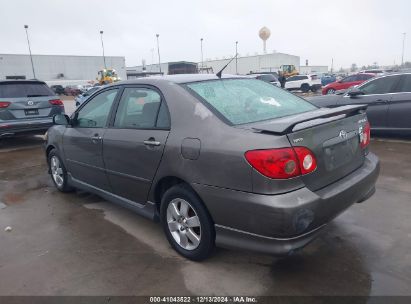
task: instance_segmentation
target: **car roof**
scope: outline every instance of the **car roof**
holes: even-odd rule
[[[18,83],[23,84],[37,83],[46,84],[44,81],[33,79],[29,80],[0,80],[0,84],[14,84]]]
[[[143,77],[130,80],[126,80],[114,83],[110,85],[127,84],[147,84],[166,83],[170,82],[180,84],[186,83],[203,81],[212,80],[217,80],[221,79],[214,74],[179,74],[175,75],[153,76],[147,77]],[[222,79],[241,78],[245,79],[248,77],[237,75],[223,74],[221,78]]]

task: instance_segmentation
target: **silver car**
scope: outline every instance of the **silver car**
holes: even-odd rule
[[[144,78],[112,84],[96,92],[69,117],[61,115],[55,117],[56,125],[49,129],[46,146],[46,155],[53,182],[59,190],[65,192],[76,188],[95,193],[153,220],[159,220],[172,247],[183,256],[195,260],[204,259],[211,253],[215,245],[252,250],[273,254],[287,254],[304,246],[316,237],[324,226],[351,205],[365,200],[373,194],[379,171],[379,159],[369,151],[370,128],[362,105],[340,107],[332,109],[320,109],[303,99],[264,81],[242,77],[192,74]]]
[[[37,133],[43,133],[53,124],[52,120],[54,115],[64,113],[64,107],[63,103],[48,86],[44,82],[35,80],[7,80],[5,81],[0,81],[0,138],[8,136],[13,136],[18,134]]]
[[[78,95],[75,97],[75,101],[76,107],[78,107],[84,102],[92,95],[103,86],[95,86],[88,89],[88,90],[83,93]]]

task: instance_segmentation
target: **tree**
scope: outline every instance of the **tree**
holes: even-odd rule
[[[357,64],[356,63],[352,63],[350,71],[352,72],[356,72],[358,68],[357,69]]]

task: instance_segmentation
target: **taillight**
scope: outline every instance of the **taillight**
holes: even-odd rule
[[[0,108],[7,108],[10,104],[10,102],[0,101]]]
[[[51,105],[55,105],[62,106],[64,105],[62,101],[59,99],[52,99],[54,100],[49,100],[49,102]]]
[[[301,174],[307,174],[312,172],[316,169],[317,165],[317,162],[315,157],[311,151],[307,148],[303,147],[294,147],[295,152],[296,152],[299,163]]]
[[[370,133],[370,125],[368,121],[367,121],[364,126],[362,132],[362,134],[360,134],[360,144],[361,148],[365,148],[369,145],[370,141],[371,134]]]
[[[245,157],[252,167],[265,176],[275,179],[285,179],[309,173],[315,170],[317,165],[316,160],[312,152],[308,149],[304,147],[296,147],[292,148],[287,148],[264,150],[254,150],[245,152]]]

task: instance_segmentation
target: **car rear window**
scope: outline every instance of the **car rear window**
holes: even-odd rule
[[[204,102],[224,117],[231,124],[236,125],[250,123],[282,117],[309,111],[317,109],[316,107],[303,99],[277,87],[265,82],[253,79],[223,79],[221,80],[205,81],[185,84],[187,87]]]
[[[15,98],[26,97],[49,96],[54,96],[55,94],[48,86],[43,83],[7,83],[1,84],[0,82],[0,98]]]

